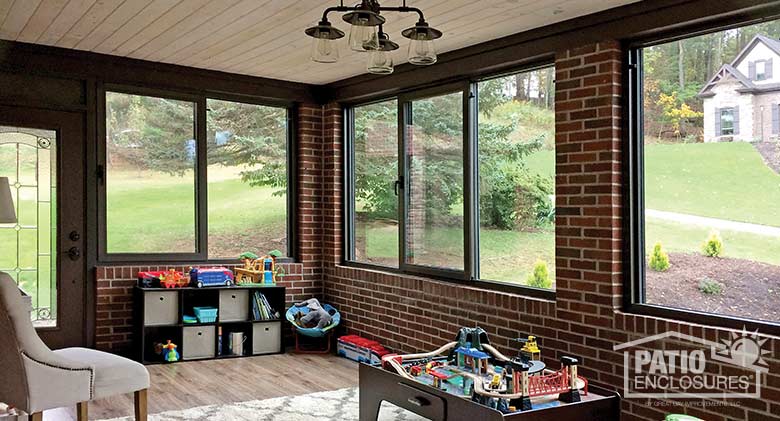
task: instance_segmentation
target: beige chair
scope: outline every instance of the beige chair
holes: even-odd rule
[[[52,351],[41,341],[30,320],[29,310],[12,278],[0,271],[0,373],[0,402],[4,402],[30,414],[33,421],[42,420],[42,411],[76,404],[78,421],[87,421],[87,402],[116,395],[135,392],[135,420],[147,420],[147,392],[150,382],[148,371],[142,364],[115,355],[86,348],[68,348]]]

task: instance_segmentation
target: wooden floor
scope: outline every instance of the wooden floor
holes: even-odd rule
[[[298,395],[357,386],[358,378],[357,363],[331,355],[298,355],[288,354],[232,359],[189,362],[181,362],[174,364],[147,366],[151,377],[151,386],[148,396],[149,414],[172,410],[179,410],[206,405],[238,402],[292,395]],[[97,401],[89,403],[89,419],[94,420],[133,415],[132,394]],[[75,420],[75,405],[74,408],[61,408],[44,412],[44,421],[66,421]]]

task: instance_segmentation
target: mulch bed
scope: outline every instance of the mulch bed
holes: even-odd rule
[[[780,320],[780,266],[761,263],[743,259],[723,258],[712,258],[697,254],[677,253],[669,253],[671,268],[665,272],[658,272],[646,268],[646,298],[648,303],[720,314],[775,321]],[[698,289],[700,281],[706,278],[719,282],[724,286],[720,295],[706,295]]]
[[[767,166],[768,166],[776,173],[780,174],[780,142],[756,142],[752,144],[762,157]]]

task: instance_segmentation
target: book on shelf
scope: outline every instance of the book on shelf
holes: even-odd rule
[[[265,295],[258,291],[254,291],[252,299],[252,308],[253,316],[255,321],[268,320],[275,320],[279,319],[279,315],[270,304]]]

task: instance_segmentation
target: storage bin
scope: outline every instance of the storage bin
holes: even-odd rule
[[[216,322],[218,313],[218,309],[213,307],[193,307],[194,312],[196,317],[200,323],[212,323]]]
[[[177,291],[149,291],[144,294],[144,323],[146,326],[167,325],[174,325],[179,323],[179,303]]]
[[[265,322],[261,323],[253,323],[252,352],[254,355],[271,353],[277,353],[281,351],[281,322]]]
[[[226,289],[219,291],[219,320],[222,322],[226,322],[245,321],[249,320],[249,290],[234,290]]]
[[[212,358],[215,356],[216,336],[216,327],[212,326],[200,327],[183,327],[183,337],[181,351],[182,360],[200,359],[205,358]]]

